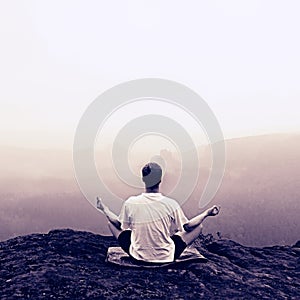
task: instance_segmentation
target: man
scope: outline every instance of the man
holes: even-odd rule
[[[170,262],[178,258],[185,248],[193,242],[198,237],[202,230],[202,223],[207,216],[216,216],[219,212],[219,207],[213,206],[190,220],[187,219],[178,203],[173,199],[163,196],[159,191],[162,175],[162,168],[156,163],[150,162],[143,167],[142,172],[142,179],[145,184],[145,192],[137,196],[129,197],[123,204],[118,218],[97,196],[97,208],[103,212],[109,221],[108,225],[112,233],[117,239],[122,249],[135,259],[148,262],[157,263],[161,263]]]

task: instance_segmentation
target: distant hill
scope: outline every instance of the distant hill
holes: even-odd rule
[[[207,220],[206,227],[206,232],[214,232],[219,231],[225,236],[236,240],[245,245],[258,245],[290,244],[299,239],[300,225],[299,219],[300,211],[300,135],[285,135],[271,135],[234,139],[226,141],[227,157],[225,173],[221,187],[212,203],[221,204],[222,211],[216,220]],[[183,206],[191,216],[198,199],[197,195],[193,195],[190,200]]]
[[[299,239],[300,225],[299,219],[300,211],[300,134],[275,134],[269,135],[238,138],[226,141],[227,159],[225,174],[221,187],[212,203],[222,205],[221,214],[215,219],[205,221],[205,233],[213,233],[220,232],[224,237],[233,239],[245,245],[259,246],[281,244],[291,244]],[[71,151],[63,150],[35,150],[10,147],[0,147],[0,163],[2,171],[0,175],[0,240],[35,232],[46,232],[51,229],[67,227],[77,229],[92,231],[96,233],[109,234],[105,218],[91,206],[81,193],[76,182],[73,167]],[[196,213],[200,196],[208,176],[211,161],[210,152],[206,146],[199,149],[200,155],[200,180],[197,188],[183,207],[187,215],[191,217]],[[172,154],[164,151],[171,172],[167,174],[161,186],[164,193],[170,191],[177,181],[179,174],[178,162],[172,159]],[[110,188],[115,191],[124,199],[130,195],[139,192],[108,176],[106,181]],[[102,175],[107,175],[108,162],[101,162],[101,153],[97,155],[99,164],[104,166],[105,170]],[[113,206],[117,213],[121,205],[120,201]],[[105,195],[101,195],[109,202],[110,198]]]
[[[195,246],[208,259],[207,263],[192,263],[184,265],[158,269],[133,269],[114,266],[105,262],[106,251],[109,246],[117,244],[111,237],[105,237],[87,232],[80,232],[66,229],[52,231],[47,234],[34,234],[16,238],[0,243],[0,281],[1,299],[131,299],[298,299],[300,290],[299,269],[300,241],[293,246],[278,246],[262,248],[245,247],[231,240],[223,239],[216,240],[209,236],[202,236],[195,242]]]

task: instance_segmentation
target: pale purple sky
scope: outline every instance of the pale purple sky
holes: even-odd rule
[[[71,147],[74,132],[81,116],[87,107],[99,94],[119,83],[137,78],[154,77],[169,79],[182,83],[194,90],[206,100],[219,121],[226,138],[238,136],[287,131],[300,131],[300,44],[299,37],[300,19],[300,1],[237,1],[96,1],[4,1],[0,3],[0,76],[1,82],[0,97],[1,101],[0,118],[0,143],[28,147]],[[178,113],[179,122],[186,123],[186,128],[192,133],[193,122]],[[120,127],[124,120],[117,117],[111,122]]]

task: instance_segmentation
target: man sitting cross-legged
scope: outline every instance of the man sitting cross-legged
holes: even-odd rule
[[[178,203],[173,199],[163,196],[159,191],[159,185],[161,181],[162,173],[161,167],[157,164],[151,162],[144,166],[142,170],[142,179],[145,184],[145,192],[137,196],[130,197],[124,202],[119,216],[116,215],[97,197],[97,208],[103,212],[109,221],[108,225],[112,233],[117,239],[122,249],[135,259],[147,262],[160,263],[171,262],[178,258],[187,246],[191,244],[200,234],[202,230],[202,223],[206,217],[218,215],[220,207],[213,206],[190,220],[187,219]],[[172,234],[173,229],[175,233]]]

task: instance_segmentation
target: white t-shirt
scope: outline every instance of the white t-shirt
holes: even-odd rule
[[[174,256],[175,246],[173,241],[170,237],[174,226],[175,231],[183,231],[183,225],[189,221],[187,219],[178,203],[174,200],[164,196],[160,193],[143,193],[140,195],[131,197],[126,200],[123,205],[119,217],[122,230],[128,229],[132,229],[131,239],[130,254],[136,259],[151,262],[170,262],[174,260]]]

